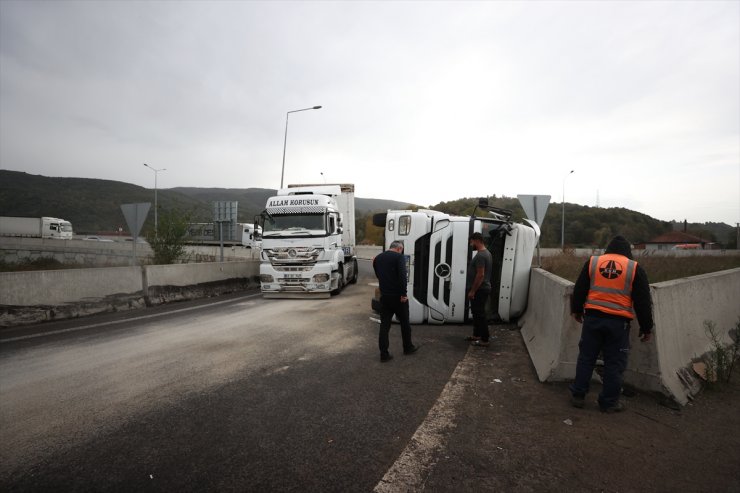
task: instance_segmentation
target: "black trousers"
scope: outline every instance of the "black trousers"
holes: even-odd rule
[[[381,320],[379,332],[379,348],[382,355],[388,354],[389,344],[389,333],[393,316],[395,315],[400,323],[404,351],[410,350],[413,346],[411,338],[411,327],[409,321],[409,302],[401,302],[400,296],[389,296],[381,295],[380,302],[381,306],[380,311]]]
[[[570,386],[570,390],[574,395],[583,396],[589,391],[590,383],[595,365],[599,354],[603,353],[604,366],[603,385],[602,390],[598,397],[598,402],[601,408],[608,408],[616,405],[620,396],[623,379],[623,374],[627,366],[630,347],[629,335],[630,323],[624,319],[601,318],[586,314],[584,318],[579,346],[575,380]]]
[[[486,302],[490,294],[490,290],[478,289],[473,300],[471,300],[471,310],[473,317],[473,335],[476,337],[480,337],[483,342],[488,342],[490,337],[486,314],[485,310]]]

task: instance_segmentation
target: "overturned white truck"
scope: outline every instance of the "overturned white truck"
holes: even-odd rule
[[[437,211],[421,209],[415,212],[408,210],[391,210],[373,217],[374,225],[384,227],[384,249],[388,248],[393,240],[404,243],[404,254],[407,261],[410,322],[418,324],[466,323],[472,319],[466,292],[466,279],[468,264],[475,251],[469,246],[469,236],[478,231],[484,236],[486,245],[493,257],[492,290],[487,307],[488,318],[508,322],[520,316],[526,308],[532,259],[540,234],[539,225],[526,219],[527,225],[511,221],[512,211],[489,206],[482,198],[471,217],[455,216]],[[379,302],[377,292],[371,307],[378,312]]]

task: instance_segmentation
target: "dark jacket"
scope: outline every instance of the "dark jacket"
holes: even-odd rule
[[[651,333],[653,326],[652,304],[648,278],[646,273],[638,263],[632,287],[631,295],[633,306],[640,328],[639,333]],[[571,299],[571,313],[584,313],[584,306],[590,289],[589,262],[587,259],[574,286],[573,295]],[[629,242],[621,236],[616,236],[609,244],[604,252],[622,255],[628,258],[633,259]],[[623,318],[616,315],[611,315],[595,309],[587,309],[585,313],[595,316],[606,318]]]
[[[404,255],[391,250],[387,250],[376,256],[373,261],[373,265],[376,276],[379,281],[379,288],[382,296],[407,296],[407,281],[406,264]]]

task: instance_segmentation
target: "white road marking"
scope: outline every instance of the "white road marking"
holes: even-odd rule
[[[404,450],[374,489],[375,493],[396,493],[400,491],[411,492],[421,491],[442,450],[446,444],[446,435],[456,426],[455,420],[459,406],[465,391],[473,382],[472,372],[474,367],[479,364],[473,354],[480,354],[469,349],[464,358],[458,365],[432,408],[421,425],[417,429]]]

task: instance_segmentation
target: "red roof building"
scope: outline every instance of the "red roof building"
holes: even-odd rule
[[[644,243],[644,248],[647,249],[665,250],[678,249],[682,249],[685,244],[687,249],[694,245],[693,248],[699,248],[704,249],[707,244],[712,242],[681,231],[671,231],[673,232],[666,233],[654,238]]]

